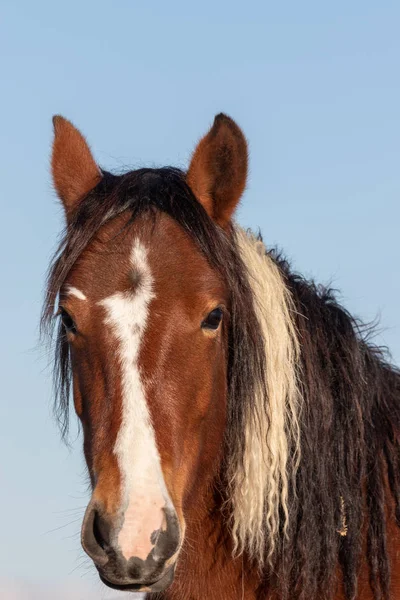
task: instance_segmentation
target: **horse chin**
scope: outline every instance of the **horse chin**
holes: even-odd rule
[[[100,579],[105,585],[114,590],[132,592],[161,592],[167,589],[172,583],[174,579],[175,569],[175,565],[174,565],[157,580],[152,582],[146,582],[127,584],[121,584],[121,585],[111,582],[99,573]]]

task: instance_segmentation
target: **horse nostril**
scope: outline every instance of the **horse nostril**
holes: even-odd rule
[[[109,541],[109,529],[106,525],[105,521],[101,517],[96,509],[93,521],[93,531],[94,537],[99,546],[104,550],[107,545],[108,545]]]
[[[104,549],[107,544],[108,536],[108,529],[99,514],[97,509],[92,505],[90,503],[86,511],[82,527],[81,542],[84,550],[98,566],[104,566],[108,560],[107,554],[105,553]]]

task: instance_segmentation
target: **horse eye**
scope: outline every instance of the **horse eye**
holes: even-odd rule
[[[223,317],[223,312],[221,308],[217,308],[212,311],[209,314],[204,320],[201,325],[203,329],[213,330],[217,330],[220,324]]]
[[[61,319],[64,327],[67,332],[72,333],[76,333],[76,327],[74,322],[72,318],[67,311],[63,308],[61,308],[60,311]]]

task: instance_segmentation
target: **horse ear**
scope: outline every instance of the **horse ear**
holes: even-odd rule
[[[193,154],[187,175],[187,181],[193,192],[208,213],[217,223],[223,227],[227,226],[246,186],[248,160],[247,143],[243,133],[236,123],[229,117],[221,113],[215,117],[213,125],[207,134],[200,140]]]
[[[103,176],[92,155],[89,147],[83,135],[75,128],[71,122],[61,116],[53,116],[54,136],[51,165],[53,181],[56,191],[64,206],[67,216],[72,212],[79,202],[89,191],[95,187]]]

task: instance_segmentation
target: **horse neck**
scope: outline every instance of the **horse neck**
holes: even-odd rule
[[[244,556],[233,558],[233,544],[224,509],[224,501],[222,495],[217,492],[214,486],[208,484],[199,495],[194,494],[191,498],[186,513],[186,525],[185,542],[180,555],[175,576],[174,582],[170,588],[160,596],[160,600],[181,600],[186,597],[195,600],[229,600],[233,598],[254,599],[256,590],[259,585],[259,575],[256,569],[250,565]]]

